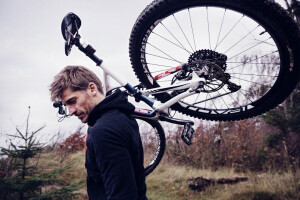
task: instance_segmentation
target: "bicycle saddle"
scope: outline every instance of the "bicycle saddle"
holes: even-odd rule
[[[73,44],[73,40],[78,32],[79,29],[81,25],[81,21],[79,17],[75,14],[71,12],[70,11],[63,19],[61,25],[61,29],[63,37],[65,40],[65,52],[67,56],[69,55]]]

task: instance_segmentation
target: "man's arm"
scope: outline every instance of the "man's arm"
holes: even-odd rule
[[[129,151],[129,143],[128,139],[121,134],[117,132],[114,127],[107,127],[107,126],[101,130],[101,133],[97,133],[98,137],[93,138],[93,143],[94,149],[96,156],[96,161],[102,177],[104,183],[105,189],[108,199],[129,199],[133,200],[138,198],[138,193],[133,168]]]

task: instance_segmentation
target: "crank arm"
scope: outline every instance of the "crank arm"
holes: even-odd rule
[[[181,125],[189,124],[194,125],[194,122],[189,120],[185,120],[174,118],[168,116],[163,114],[164,115],[160,115],[159,118],[161,121],[165,121],[176,124]]]

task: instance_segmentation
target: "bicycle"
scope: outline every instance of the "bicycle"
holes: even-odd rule
[[[75,45],[100,67],[104,73],[104,85],[108,85],[107,76],[109,75],[118,82],[128,95],[134,98],[137,102],[142,101],[149,105],[152,109],[135,109],[134,116],[150,125],[155,131],[156,145],[152,158],[144,169],[147,176],[157,167],[163,156],[166,142],[164,131],[158,120],[178,124],[184,126],[181,136],[184,142],[189,146],[192,142],[194,131],[192,121],[172,118],[167,110],[171,109],[200,119],[224,121],[245,119],[265,113],[284,101],[296,86],[300,72],[300,33],[297,25],[291,17],[276,3],[270,0],[242,0],[154,0],[141,13],[133,27],[130,38],[129,51],[132,67],[141,84],[134,87],[122,80],[102,64],[102,60],[95,55],[96,50],[90,45],[83,42],[78,32],[81,25],[81,19],[73,13],[69,13],[62,21],[62,33],[65,40],[65,50],[66,56],[70,54],[72,46]],[[59,114],[68,116],[61,102],[57,102],[53,105],[59,108]],[[145,139],[152,142],[152,138]],[[149,98],[151,94],[155,98]]]

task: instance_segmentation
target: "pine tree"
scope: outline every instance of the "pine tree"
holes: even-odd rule
[[[38,168],[34,165],[30,165],[28,161],[33,158],[34,158],[40,154],[44,148],[42,144],[37,141],[36,136],[45,126],[45,125],[30,133],[29,129],[30,106],[27,118],[25,131],[23,134],[17,126],[16,130],[18,135],[8,135],[11,137],[20,139],[23,144],[19,145],[12,143],[11,141],[10,148],[1,148],[1,155],[6,162],[6,172],[0,176],[0,199],[3,200],[9,199],[10,200],[40,200],[63,199],[74,199],[77,195],[73,192],[77,189],[78,185],[72,184],[45,192],[41,192],[43,187],[51,185],[65,185],[64,181],[57,179],[56,176],[66,170],[69,166],[62,168],[58,168],[46,173],[38,174]]]

